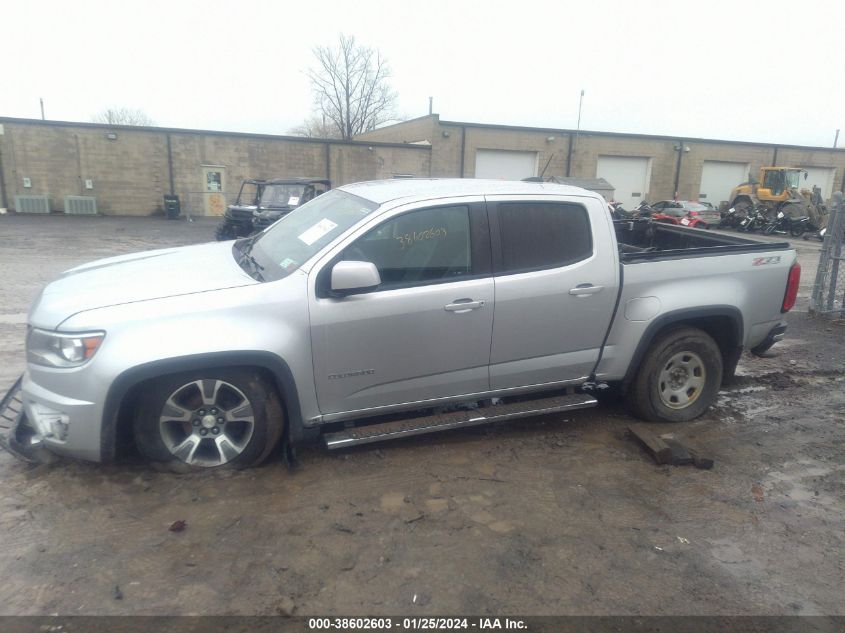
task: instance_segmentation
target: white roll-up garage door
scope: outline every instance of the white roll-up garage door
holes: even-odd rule
[[[820,188],[824,199],[828,200],[832,194],[835,172],[835,168],[829,167],[803,167],[807,172],[807,177],[805,181],[802,174],[800,182],[799,188],[812,191],[814,185]]]
[[[475,178],[481,178],[503,180],[520,180],[537,175],[537,152],[479,149],[476,153]]]
[[[607,156],[599,156],[597,164],[596,177],[605,179],[615,188],[614,199],[622,203],[626,208],[631,209],[644,199],[648,199],[650,176],[650,159],[645,157]]]
[[[738,185],[748,181],[749,165],[745,163],[718,161],[704,161],[703,165],[699,201],[710,202],[717,209],[722,201],[728,201],[731,190]]]

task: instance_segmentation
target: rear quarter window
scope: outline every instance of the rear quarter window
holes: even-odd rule
[[[511,273],[560,267],[572,264],[587,258],[593,253],[593,246],[589,218],[586,208],[581,205],[572,203],[524,202],[504,202],[497,205],[497,212],[501,249],[500,273]]]

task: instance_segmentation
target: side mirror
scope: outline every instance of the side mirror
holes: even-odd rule
[[[354,261],[339,261],[333,268],[331,274],[331,291],[340,296],[344,296],[376,287],[381,284],[380,275],[377,268],[372,262]]]

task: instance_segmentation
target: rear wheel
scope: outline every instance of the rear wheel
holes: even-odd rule
[[[150,383],[142,394],[133,429],[136,444],[141,454],[150,461],[179,472],[227,466],[241,468],[259,464],[266,458],[279,441],[284,425],[282,409],[274,387],[262,374],[252,369],[211,369],[164,377]]]
[[[627,399],[628,405],[637,416],[650,421],[679,422],[692,420],[700,415],[714,402],[722,381],[723,361],[719,348],[711,337],[700,329],[684,326],[667,331],[659,335],[651,345],[628,392]]]

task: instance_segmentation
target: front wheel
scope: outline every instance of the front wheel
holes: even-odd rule
[[[218,241],[224,241],[233,240],[238,238],[238,232],[233,224],[224,219],[218,225],[215,231],[215,239]]]
[[[649,421],[678,422],[689,421],[699,416],[714,402],[722,381],[723,363],[720,351],[714,340],[705,332],[696,328],[684,326],[672,329],[661,334],[654,340],[640,366],[627,395],[628,405],[637,416]]]
[[[133,428],[136,445],[140,453],[151,462],[166,466],[178,472],[226,466],[243,468],[259,464],[269,455],[281,437],[284,423],[282,408],[274,387],[261,373],[253,369],[211,369],[163,377],[148,384],[141,397]]]

